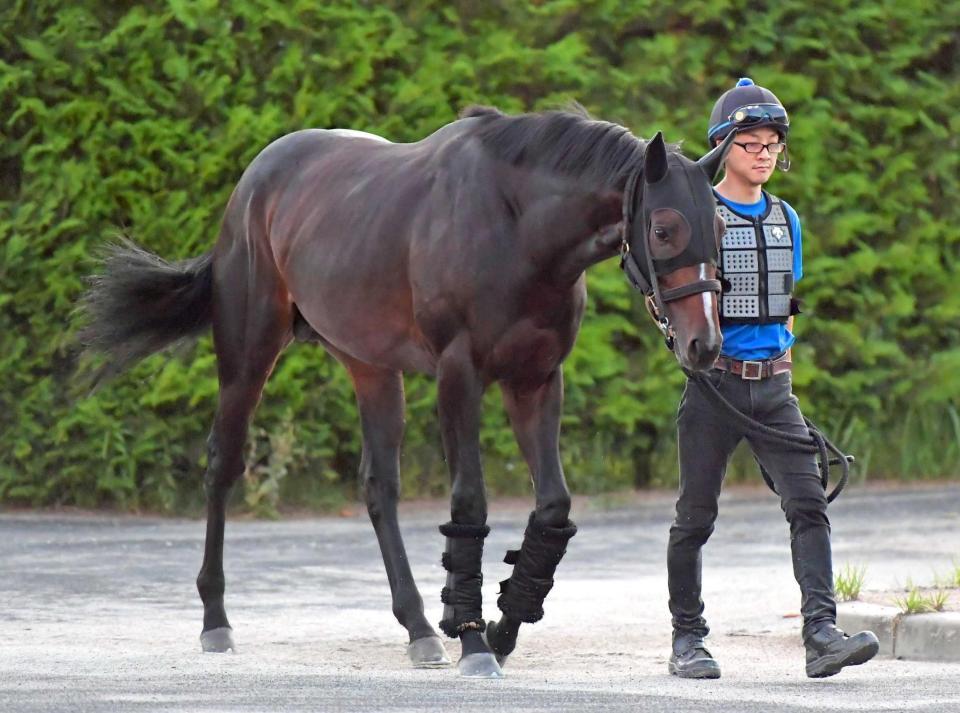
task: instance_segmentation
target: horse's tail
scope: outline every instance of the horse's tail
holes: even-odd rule
[[[86,323],[78,335],[87,352],[98,352],[108,359],[93,377],[94,384],[123,372],[140,360],[180,340],[197,336],[209,328],[212,321],[212,252],[188,260],[170,263],[122,238],[120,243],[112,245],[105,250],[102,273],[90,278],[90,287],[80,300],[79,309],[84,315]]]

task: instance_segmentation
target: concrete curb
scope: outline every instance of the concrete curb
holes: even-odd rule
[[[879,655],[901,659],[949,662],[960,662],[960,613],[956,612],[905,615],[898,608],[858,602],[848,602],[837,605],[837,625],[849,634],[864,630],[871,630],[878,636],[880,643]]]
[[[898,608],[871,604],[856,601],[837,604],[837,625],[846,632],[851,634],[865,630],[873,631],[878,637],[880,644],[879,656],[893,657],[895,653],[896,630],[900,621],[901,613]]]

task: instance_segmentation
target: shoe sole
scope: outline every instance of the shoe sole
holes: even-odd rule
[[[719,679],[721,676],[720,668],[716,663],[704,665],[696,665],[685,668],[681,668],[672,661],[668,661],[668,672],[680,678],[697,679]]]
[[[873,640],[862,647],[846,654],[836,654],[824,656],[806,665],[806,675],[811,678],[823,678],[835,675],[847,666],[860,665],[872,659],[879,652],[879,643]]]

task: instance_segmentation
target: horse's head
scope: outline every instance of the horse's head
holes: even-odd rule
[[[630,281],[647,296],[649,308],[683,367],[696,370],[709,369],[719,354],[722,343],[717,304],[721,286],[717,278],[719,243],[724,227],[717,213],[711,186],[731,146],[731,137],[696,162],[667,150],[661,134],[657,133],[646,148],[643,167],[629,179],[624,197],[624,244],[622,265]]]

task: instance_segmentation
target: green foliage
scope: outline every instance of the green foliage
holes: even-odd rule
[[[960,241],[960,76],[960,4],[943,2],[826,2],[814,12],[800,0],[758,6],[738,0],[622,3],[611,0],[542,0],[524,3],[264,0],[142,2],[11,0],[0,9],[0,345],[0,502],[178,510],[199,507],[206,437],[216,403],[215,369],[209,337],[179,354],[156,356],[92,396],[77,392],[70,379],[76,365],[71,313],[98,245],[118,230],[169,259],[197,255],[212,246],[225,202],[247,163],[271,140],[301,127],[353,127],[400,141],[416,140],[453,119],[467,103],[488,103],[510,111],[550,108],[576,98],[598,116],[625,123],[643,137],[661,128],[692,155],[704,151],[706,122],[713,100],[744,73],[776,91],[795,117],[790,140],[796,168],[769,186],[797,208],[804,223],[805,277],[800,291],[809,312],[798,320],[795,385],[808,413],[879,475],[954,476],[960,471],[960,290],[956,290]],[[683,379],[612,260],[589,273],[591,300],[578,345],[567,362],[563,454],[570,484],[582,493],[675,479],[674,415]],[[244,496],[247,507],[268,515],[282,502],[335,503],[354,496],[359,453],[356,407],[344,370],[315,347],[289,348],[268,385],[252,434]],[[431,382],[410,377],[407,438],[403,458],[405,495],[441,494],[446,488]],[[482,433],[492,491],[528,493],[530,480],[494,392],[488,397]]]
[[[866,566],[855,566],[847,564],[835,575],[834,588],[837,600],[842,602],[853,601],[858,599],[865,580],[866,570]]]

